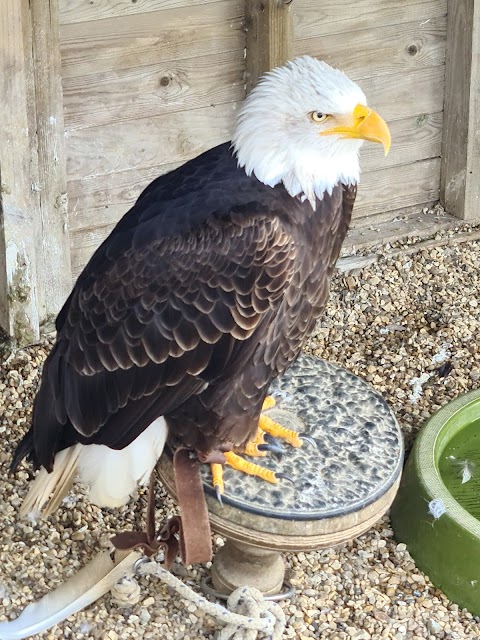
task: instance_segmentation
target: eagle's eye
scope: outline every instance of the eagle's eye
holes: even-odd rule
[[[311,118],[314,122],[319,123],[324,122],[329,116],[330,115],[326,114],[316,111],[314,111],[309,114]]]

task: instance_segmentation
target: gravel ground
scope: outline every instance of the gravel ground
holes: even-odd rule
[[[478,336],[480,332],[480,242],[424,249],[415,254],[385,258],[357,273],[336,274],[327,311],[306,350],[344,366],[370,382],[389,401],[403,428],[408,448],[422,423],[430,414],[457,395],[477,387],[480,374],[480,354]],[[387,516],[368,533],[347,544],[324,551],[286,555],[297,595],[282,604],[288,619],[285,638],[374,639],[459,639],[480,637],[480,620],[450,602],[416,567],[404,545],[395,543]],[[47,522],[19,521],[16,515],[30,475],[26,465],[14,478],[6,472],[13,448],[28,424],[40,367],[50,347],[47,339],[40,344],[5,356],[0,372],[0,432],[5,442],[0,454],[3,507],[1,517],[0,620],[15,616],[26,604],[46,593],[84,565],[99,548],[106,548],[111,534],[144,519],[145,493],[129,508],[109,512],[86,504],[80,491],[68,498],[60,510]],[[110,595],[37,638],[133,638],[182,639],[213,638],[218,626],[209,618],[171,593],[154,579],[141,578],[141,600],[127,609],[118,607]],[[177,573],[196,589],[207,568],[177,568]],[[158,518],[174,512],[172,501],[158,490]],[[413,380],[423,375],[424,385],[412,385]],[[215,536],[215,546],[224,542]]]

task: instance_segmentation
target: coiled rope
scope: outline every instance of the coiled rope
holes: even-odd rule
[[[258,589],[246,586],[236,589],[228,598],[226,608],[217,603],[211,602],[203,596],[197,593],[170,572],[154,561],[142,560],[135,566],[136,574],[155,576],[168,586],[173,589],[183,598],[191,602],[199,609],[225,625],[217,635],[217,640],[257,640],[264,638],[271,640],[281,640],[286,624],[285,615],[281,607],[277,603],[265,600],[262,593]],[[139,598],[139,589],[133,583],[132,577],[118,582],[111,590],[114,601],[118,604],[131,605]]]

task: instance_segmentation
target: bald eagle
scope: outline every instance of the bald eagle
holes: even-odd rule
[[[387,125],[366,103],[364,92],[341,72],[311,57],[301,57],[266,74],[241,107],[233,138],[153,181],[90,259],[56,320],[57,340],[46,361],[34,405],[32,425],[15,452],[12,466],[14,471],[25,456],[40,470],[23,507],[27,510],[56,507],[76,476],[90,485],[90,500],[101,506],[125,505],[138,483],[146,483],[167,441],[190,448],[203,460],[222,462],[231,451],[242,451],[255,434],[269,384],[293,363],[326,304],[331,276],[350,222],[359,176],[359,149],[364,140],[382,143],[387,153],[391,141]]]

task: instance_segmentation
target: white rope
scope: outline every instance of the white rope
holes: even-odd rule
[[[117,606],[126,607],[137,604],[140,600],[141,596],[141,589],[134,577],[127,575],[120,580],[112,587],[111,591],[112,600]]]
[[[207,614],[226,625],[217,635],[217,640],[257,640],[259,633],[269,640],[281,640],[286,624],[285,615],[281,607],[277,603],[265,600],[262,593],[258,589],[251,587],[242,587],[235,590],[229,597],[227,603],[228,609],[217,603],[211,602],[204,597],[198,594],[171,573],[152,560],[137,564],[137,573],[141,575],[153,575],[172,588],[183,598],[190,601]]]

